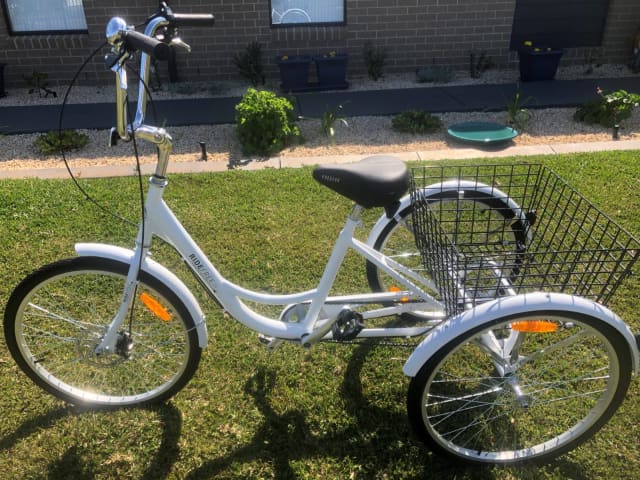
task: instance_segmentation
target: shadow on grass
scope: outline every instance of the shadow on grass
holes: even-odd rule
[[[153,457],[149,459],[146,471],[140,476],[140,480],[158,480],[168,476],[179,455],[179,447],[178,442],[181,434],[182,424],[180,411],[171,403],[147,408],[145,409],[158,415],[158,423],[162,429],[162,440]],[[44,478],[72,478],[76,480],[92,479],[96,477],[96,466],[86,460],[89,455],[85,455],[83,448],[73,444],[59,459],[48,464],[46,475],[43,471]],[[8,450],[21,441],[42,430],[54,427],[57,422],[68,417],[81,415],[87,411],[69,406],[56,409],[30,419],[22,423],[19,428],[10,434],[0,439],[0,451]],[[135,414],[135,408],[130,411]]]
[[[563,458],[543,467],[525,465],[509,468],[467,466],[433,454],[412,441],[406,416],[402,413],[394,413],[375,405],[365,396],[361,375],[369,354],[375,346],[362,344],[354,349],[338,391],[346,406],[347,422],[330,422],[329,430],[318,433],[308,420],[305,411],[296,409],[279,414],[270,403],[269,394],[276,382],[276,374],[268,368],[259,367],[245,384],[244,391],[253,398],[264,419],[251,440],[227,454],[210,460],[191,472],[186,478],[193,480],[216,478],[235,478],[229,468],[234,465],[258,462],[273,469],[273,479],[298,479],[294,462],[315,463],[320,466],[329,459],[353,465],[357,478],[383,478],[432,478],[451,478],[481,480],[491,480],[499,478],[539,479],[546,478],[587,478],[582,467]],[[150,459],[137,459],[148,466],[139,478],[143,480],[159,480],[169,477],[179,458],[182,423],[180,411],[171,403],[145,409],[157,415],[162,437],[161,442]],[[46,466],[43,478],[72,478],[80,480],[95,478],[104,466],[93,464],[92,455],[79,445],[72,445],[57,459]],[[83,410],[65,406],[25,421],[13,432],[0,439],[0,451],[9,450],[21,441],[46,429],[54,428],[58,422],[70,417],[83,415]],[[118,464],[108,467],[117,472]],[[341,430],[335,423],[347,425]],[[135,416],[136,408],[128,412]]]
[[[221,477],[232,478],[226,470],[233,464],[247,464],[256,462],[272,465],[274,479],[291,479],[298,478],[292,464],[296,461],[315,462],[319,464],[328,459],[348,460],[358,466],[358,478],[374,478],[379,472],[390,469],[399,458],[406,457],[409,447],[406,443],[406,420],[401,416],[382,411],[369,403],[363,395],[359,375],[370,346],[355,351],[345,374],[345,379],[339,392],[349,405],[349,426],[343,429],[321,433],[314,432],[303,411],[295,409],[283,413],[277,413],[270,403],[268,395],[275,385],[275,373],[261,366],[245,385],[245,393],[253,397],[258,408],[264,417],[264,421],[250,441],[227,455],[212,459],[190,473],[188,480],[197,480]],[[428,463],[422,471],[437,471]],[[375,431],[371,430],[372,418],[376,418]],[[460,470],[448,465],[447,472]]]
[[[188,480],[199,480],[213,478],[237,478],[228,470],[232,464],[248,464],[256,462],[272,465],[274,479],[298,479],[293,463],[297,461],[316,462],[320,464],[328,459],[347,460],[357,468],[357,478],[394,478],[393,471],[403,472],[402,478],[450,478],[487,480],[499,478],[520,478],[524,479],[553,478],[584,478],[584,473],[580,466],[563,459],[548,465],[541,470],[539,466],[525,465],[510,468],[469,466],[432,454],[412,440],[406,416],[384,410],[371,403],[364,394],[361,379],[361,373],[368,355],[375,346],[363,345],[355,349],[346,370],[339,394],[345,401],[349,418],[348,426],[343,429],[320,434],[314,432],[303,411],[295,409],[282,414],[273,408],[268,397],[275,384],[275,373],[261,366],[245,385],[245,392],[253,397],[258,408],[264,417],[264,421],[251,440],[228,454],[208,461],[187,476]]]

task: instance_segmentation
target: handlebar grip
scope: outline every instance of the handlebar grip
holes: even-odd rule
[[[215,18],[213,14],[172,14],[170,20],[174,24],[179,27],[181,26],[196,27],[207,27],[215,25]]]
[[[140,50],[145,53],[158,60],[167,60],[171,54],[170,50],[170,46],[156,39],[135,31],[130,30],[125,32],[123,35],[123,41],[126,48],[137,50]]]

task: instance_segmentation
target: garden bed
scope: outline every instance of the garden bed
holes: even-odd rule
[[[348,127],[337,123],[334,143],[321,133],[320,121],[314,119],[304,120],[299,123],[306,143],[285,150],[279,155],[285,157],[311,157],[338,155],[360,155],[390,152],[424,152],[460,147],[448,140],[445,127],[434,134],[418,135],[398,133],[391,129],[391,117],[347,117]],[[603,127],[586,125],[573,120],[574,109],[533,109],[533,118],[528,122],[526,131],[515,139],[515,145],[529,145],[592,142],[611,140],[611,130]],[[209,161],[232,162],[243,160],[236,137],[234,125],[207,125],[195,127],[171,127],[170,131],[175,141],[173,161],[195,161],[201,158],[200,142],[206,143]],[[4,136],[0,156],[0,169],[45,168],[61,166],[60,158],[54,157],[42,157],[33,146],[37,134]],[[134,165],[131,145],[122,143],[112,149],[107,147],[108,131],[86,131],[90,138],[89,145],[69,156],[75,165]],[[217,82],[213,84],[187,85],[154,94],[154,98],[181,98],[197,96],[239,96],[248,88],[246,84],[235,82]],[[416,83],[414,74],[391,74],[376,82],[366,79],[352,79],[351,90],[422,87],[429,88],[435,85]],[[517,71],[488,70],[480,79],[473,79],[460,72],[446,86],[516,82]],[[505,123],[506,112],[438,113],[445,126],[461,122],[476,121]],[[8,96],[0,100],[0,106],[60,103],[65,89],[57,86],[58,98],[40,98],[36,95],[27,95],[25,90],[10,90]],[[113,87],[77,87],[69,100],[73,103],[113,101]],[[640,116],[637,112],[624,122],[620,135],[620,140],[636,140],[640,138]],[[587,78],[631,75],[630,70],[622,65],[606,65],[598,68]],[[560,68],[557,79],[584,78],[585,66]],[[139,145],[144,163],[155,162],[154,149],[147,145]]]
[[[462,147],[448,140],[445,128],[433,134],[415,135],[395,132],[391,127],[392,117],[355,117],[346,119],[350,126],[336,125],[334,144],[320,132],[320,120],[304,120],[299,123],[306,143],[285,150],[279,155],[285,157],[300,157],[342,155],[359,155],[389,152],[425,152]],[[592,142],[611,140],[611,131],[603,127],[578,123],[572,119],[575,109],[545,109],[533,111],[533,118],[529,121],[526,132],[516,138],[515,145],[529,145]],[[201,155],[199,141],[206,142],[209,161],[228,162],[242,160],[240,146],[236,139],[234,125],[208,125],[193,127],[172,127],[171,133],[175,141],[172,160],[179,162],[200,160]],[[3,143],[6,147],[0,151],[0,169],[42,168],[61,167],[61,160],[57,157],[43,158],[33,146],[37,134],[4,136]],[[85,131],[90,137],[89,144],[80,151],[71,153],[70,157],[74,165],[135,165],[130,144],[122,143],[112,148],[107,147],[108,131]],[[470,113],[450,113],[439,115],[445,125],[469,121],[484,121],[505,122],[505,112],[474,112]],[[636,111],[633,116],[625,122],[621,135],[622,140],[640,140],[640,114]],[[139,147],[143,163],[152,163],[156,160],[152,147],[141,143]]]

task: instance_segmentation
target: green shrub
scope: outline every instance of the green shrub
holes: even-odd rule
[[[415,134],[422,133],[432,133],[437,131],[443,126],[442,122],[439,118],[432,115],[427,112],[417,110],[415,111],[407,111],[397,115],[392,120],[392,128],[397,131],[405,133],[411,133]]]
[[[301,140],[300,130],[296,124],[291,102],[285,98],[279,97],[274,92],[264,91],[258,91],[250,87],[236,107],[236,127],[239,140],[245,155],[252,155],[269,156],[280,151],[294,142]]]
[[[324,135],[330,138],[332,144],[334,144],[335,128],[335,123],[341,123],[348,128],[348,123],[345,118],[340,115],[339,112],[343,108],[342,105],[338,105],[338,106],[332,109],[328,109],[322,114],[321,121],[321,130]]]
[[[599,98],[587,102],[577,109],[574,115],[575,120],[591,124],[599,124],[609,128],[619,124],[623,120],[630,117],[634,108],[640,103],[640,95],[621,90],[615,91],[610,93],[606,93],[598,87],[597,91]]]
[[[385,50],[380,47],[375,46],[369,41],[365,43],[363,51],[364,62],[367,70],[368,76],[375,81],[379,80],[382,77],[387,55]]]
[[[511,126],[520,132],[524,131],[529,121],[533,115],[525,106],[527,104],[532,100],[532,97],[528,97],[523,100],[521,94],[520,85],[518,84],[512,100],[506,103],[507,121]]]
[[[418,83],[448,83],[454,78],[454,72],[451,68],[443,66],[432,65],[432,66],[423,67],[416,70],[416,75]]]
[[[89,140],[88,136],[74,130],[65,130],[60,132],[56,131],[51,131],[37,137],[34,144],[40,153],[47,155],[59,154],[71,150],[76,150],[80,149],[88,144]]]
[[[55,98],[57,97],[57,93],[53,90],[48,87],[48,74],[43,72],[38,72],[34,71],[29,77],[23,75],[23,78],[27,84],[29,89],[28,92],[29,94],[38,93],[39,97],[42,97],[44,92],[44,97],[51,95]]]
[[[484,72],[494,67],[495,65],[492,59],[484,52],[477,54],[475,52],[471,52],[469,58],[469,73],[471,78],[480,78]]]
[[[239,71],[240,75],[251,83],[254,87],[260,85],[265,85],[265,80],[264,69],[262,59],[262,45],[258,42],[255,41],[248,44],[244,51],[241,52],[234,55],[234,62]]]

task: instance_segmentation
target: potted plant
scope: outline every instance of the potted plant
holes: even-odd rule
[[[562,49],[554,48],[546,46],[536,46],[532,41],[525,41],[522,48],[518,50],[519,59],[520,75],[522,81],[550,80],[554,78],[557,70],[560,59],[564,52]]]
[[[338,53],[334,51],[327,52],[329,53],[314,56],[313,60],[316,66],[318,83],[321,88],[347,88],[348,84],[346,81],[346,70],[349,57],[347,53]]]
[[[282,55],[275,58],[280,71],[281,81],[280,89],[284,91],[299,91],[308,88],[309,67],[311,62],[311,56],[307,55]]]

